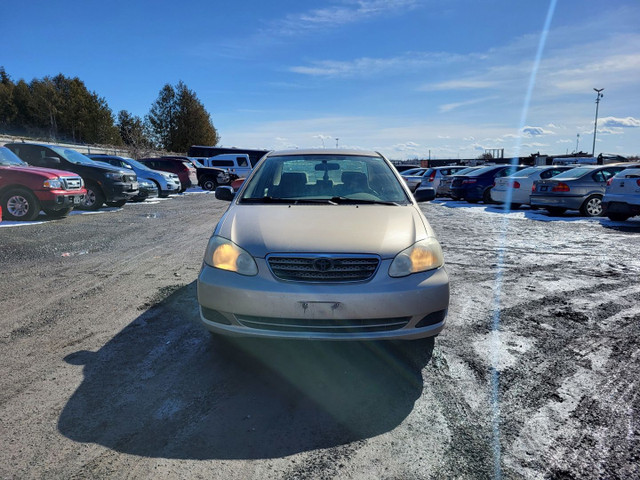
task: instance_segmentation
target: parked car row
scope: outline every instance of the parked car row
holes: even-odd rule
[[[613,220],[625,220],[640,213],[640,165],[631,163],[603,165],[553,165],[528,167],[520,165],[492,165],[480,167],[471,167],[443,177],[435,189],[437,196],[477,203],[481,201],[488,204],[492,203],[509,204],[510,208],[516,209],[523,205],[528,205],[535,209],[543,209],[553,215],[560,215],[569,210],[578,210],[582,215],[591,217],[606,216]],[[415,192],[427,187],[424,180]]]
[[[0,148],[0,206],[4,220],[34,220],[42,210],[48,217],[61,218],[67,215],[75,208],[97,210],[103,206],[120,207],[128,201],[138,202],[158,196],[163,197],[184,191],[190,187],[198,185],[213,191],[217,186],[229,184],[239,177],[222,169],[201,165],[187,157],[167,157],[134,159],[112,155],[91,154],[86,156],[72,149],[53,145],[32,143],[10,143]]]

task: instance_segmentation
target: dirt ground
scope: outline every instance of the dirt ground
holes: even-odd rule
[[[456,479],[606,479],[640,478],[640,347],[640,220],[621,223],[568,216],[554,218],[529,210],[507,213],[497,207],[438,200],[422,207],[442,243],[452,287],[448,323],[441,336],[426,342],[366,343],[294,342],[214,339],[199,325],[194,286],[209,235],[227,205],[208,194],[191,194],[152,203],[132,204],[115,211],[0,229],[0,478],[225,478],[327,479],[331,478]]]

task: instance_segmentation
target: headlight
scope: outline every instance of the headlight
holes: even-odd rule
[[[411,274],[431,270],[441,267],[444,263],[443,253],[440,245],[435,238],[431,237],[420,241],[396,255],[389,269],[389,275],[392,277],[402,277]]]
[[[167,173],[161,173],[162,176],[166,179],[171,179],[174,177],[171,174]]]
[[[210,239],[207,248],[204,260],[207,265],[224,270],[236,272],[243,275],[252,276],[257,274],[258,270],[256,262],[250,254],[229,240],[219,236],[215,236]]]
[[[44,185],[43,183],[44,188],[59,189],[63,189],[64,187],[62,180],[59,178],[54,178],[56,179],[51,179],[45,180]]]
[[[123,175],[122,173],[114,172],[109,172],[105,173],[105,175],[107,178],[118,181],[122,181],[123,179]]]

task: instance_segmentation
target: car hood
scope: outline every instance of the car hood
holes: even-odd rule
[[[42,167],[32,166],[8,166],[2,168],[7,168],[11,170],[11,171],[30,174],[39,174],[47,178],[52,178],[56,176],[63,177],[78,177],[78,174],[72,172]]]
[[[435,234],[415,205],[397,206],[367,205],[243,205],[235,205],[223,216],[216,229],[216,234],[231,240],[256,257],[264,257],[268,254],[289,252],[304,253],[334,253],[377,254],[384,258],[390,258],[419,240]]]

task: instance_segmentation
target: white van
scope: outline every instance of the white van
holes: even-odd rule
[[[212,167],[222,169],[230,173],[234,173],[240,177],[246,177],[252,172],[252,166],[250,162],[249,155],[245,154],[221,154],[212,157],[199,159],[200,162],[206,167]]]

